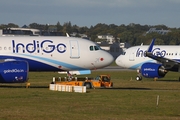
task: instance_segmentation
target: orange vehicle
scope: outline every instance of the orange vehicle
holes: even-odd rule
[[[75,77],[66,79],[66,78],[61,79],[61,78],[55,80],[54,84],[66,85],[81,86],[86,86],[86,88],[94,88],[109,87],[113,87],[113,82],[111,82],[110,77],[109,75],[98,75],[95,79],[91,78],[86,78],[88,77],[84,78],[79,78]]]

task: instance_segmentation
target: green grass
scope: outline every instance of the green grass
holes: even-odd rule
[[[116,61],[112,62],[110,66],[116,66],[118,65],[114,62]]]
[[[66,92],[50,91],[48,88],[49,83],[52,81],[52,76],[56,77],[60,76],[59,74],[51,72],[30,72],[29,77],[29,81],[31,84],[30,88],[25,88],[25,84],[1,84],[0,91],[0,120],[30,120],[28,119],[39,120],[47,119],[67,120],[71,119],[76,120],[90,120],[94,119],[99,120],[105,119],[103,120],[171,120],[180,119],[180,86],[180,82],[178,81],[179,75],[178,73],[168,73],[166,77],[162,79],[155,81],[152,79],[143,79],[143,81],[135,81],[136,71],[103,72],[93,71],[91,75],[85,75],[88,76],[95,76],[99,74],[110,74],[111,78],[114,83],[114,88],[106,89],[88,89],[86,93],[70,93]],[[159,101],[159,106],[156,105],[157,98],[158,94],[160,96]],[[61,75],[62,77],[66,75]]]

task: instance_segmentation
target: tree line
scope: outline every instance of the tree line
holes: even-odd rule
[[[152,39],[155,38],[157,39],[155,44],[162,45],[179,45],[180,43],[180,28],[170,28],[164,25],[153,25],[155,26],[148,25],[144,25],[136,24],[132,23],[128,25],[121,24],[121,25],[110,24],[108,25],[103,23],[99,23],[94,26],[86,27],[87,26],[80,27],[76,25],[72,25],[71,22],[67,22],[63,24],[60,24],[59,20],[57,23],[58,24],[52,25],[44,24],[32,23],[27,26],[25,25],[26,27],[31,28],[47,31],[48,30],[51,28],[56,28],[56,32],[61,32],[65,35],[67,33],[71,33],[75,32],[79,34],[86,34],[92,41],[96,42],[100,39],[97,38],[97,35],[105,35],[109,34],[114,36],[115,39],[120,42],[126,42],[132,45],[132,46],[136,45],[140,45],[141,43],[145,44],[149,44]],[[166,30],[170,30],[171,31],[164,35],[156,33],[156,32],[146,34],[146,33],[150,28],[154,28]],[[2,29],[14,27],[19,27],[19,26],[13,23],[8,23],[10,24],[2,24],[0,25],[0,29]]]

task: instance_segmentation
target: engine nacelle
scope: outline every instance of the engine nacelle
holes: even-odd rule
[[[25,61],[7,61],[0,63],[0,83],[22,83],[27,81],[28,80],[28,76],[29,68],[28,63]]]
[[[141,67],[141,72],[142,76],[149,78],[153,78],[158,77],[156,78],[161,78],[165,76],[167,72],[162,66],[161,64],[153,63],[144,63]]]

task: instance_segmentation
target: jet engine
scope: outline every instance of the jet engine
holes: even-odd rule
[[[0,62],[0,83],[22,83],[27,81],[28,80],[28,76],[29,68],[28,63],[25,61],[19,61],[13,60],[15,61],[6,61]]]
[[[156,78],[161,78],[165,76],[167,72],[167,70],[165,70],[163,66],[161,64],[153,63],[144,63],[141,67],[141,72],[142,76],[149,78],[153,78],[158,77]]]

